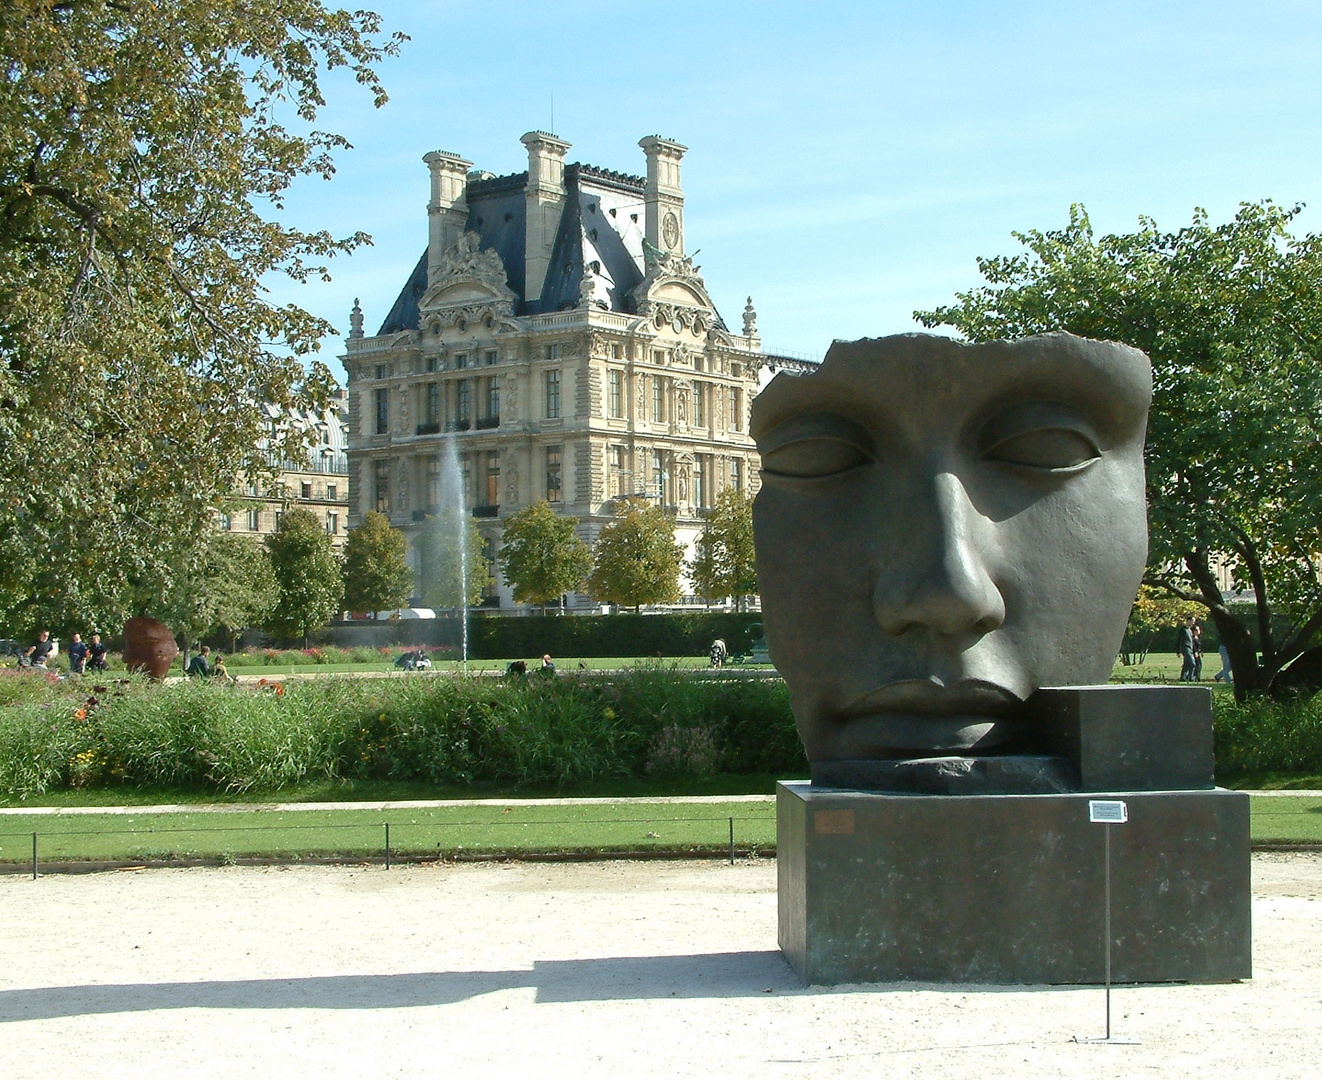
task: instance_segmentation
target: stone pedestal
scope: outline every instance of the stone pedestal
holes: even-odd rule
[[[781,783],[777,802],[780,947],[799,975],[810,984],[912,980],[1000,984],[1101,982],[1104,977],[1103,918],[1105,829],[1110,829],[1114,982],[1226,981],[1250,977],[1249,798],[1223,789],[1131,792],[1108,795],[1128,803],[1129,823],[1109,826],[1089,823],[1088,801],[1099,794],[929,796],[821,789],[805,783]]]

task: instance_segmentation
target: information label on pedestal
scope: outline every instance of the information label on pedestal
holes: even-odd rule
[[[1123,823],[1128,822],[1127,804],[1121,800],[1089,800],[1089,821],[1093,823],[1104,823],[1108,824]]]

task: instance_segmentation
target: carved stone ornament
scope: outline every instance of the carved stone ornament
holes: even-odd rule
[[[506,501],[513,503],[518,502],[519,488],[518,450],[508,449],[505,454],[501,481],[503,490],[506,495]]]
[[[461,278],[499,287],[506,286],[505,268],[499,254],[492,249],[480,249],[480,237],[474,232],[465,232],[459,237],[454,246],[443,253],[435,281]]]
[[[677,313],[682,313],[685,325],[692,325],[693,309],[657,302],[650,295],[658,286],[673,282],[683,286],[696,297],[698,305],[707,310],[715,310],[706,288],[705,283],[691,257],[658,249],[644,241],[645,278],[630,292],[637,313],[645,317],[654,317],[664,310],[665,318],[658,326],[672,323]]]
[[[596,286],[595,276],[588,267],[584,267],[580,284],[578,308],[590,308],[594,306]]]
[[[400,460],[398,468],[398,479],[396,505],[399,510],[407,510],[410,502],[410,471],[407,460]]]
[[[668,247],[673,248],[678,242],[680,238],[679,222],[675,214],[669,210],[662,219],[661,238]]]
[[[464,332],[470,324],[481,323],[489,328],[512,317],[516,294],[508,287],[506,271],[502,259],[495,250],[481,248],[478,234],[466,232],[443,254],[419,307],[425,310],[442,307],[441,325],[456,325]],[[491,294],[489,299],[474,299],[471,289],[460,288],[456,300],[448,303],[443,294],[454,287],[470,283]]]
[[[757,336],[757,314],[753,304],[752,297],[749,295],[743,313],[743,332],[745,337]]]

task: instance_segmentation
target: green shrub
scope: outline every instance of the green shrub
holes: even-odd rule
[[[1282,702],[1259,698],[1240,704],[1227,692],[1214,696],[1216,721],[1216,759],[1218,771],[1231,775],[1242,773],[1280,772],[1322,773],[1322,695],[1307,700]]]
[[[617,777],[709,775],[713,771],[801,772],[804,764],[781,682],[681,671],[657,666],[624,673],[506,679],[440,676],[380,681],[330,677],[251,688],[202,679],[158,686],[140,678],[59,682],[25,673],[0,679],[0,795],[18,798],[58,787],[120,784],[240,793],[266,791],[312,778],[374,778],[443,784],[488,781],[514,785],[562,785]]]
[[[706,778],[716,773],[719,754],[716,739],[711,730],[705,727],[688,727],[675,724],[663,728],[653,736],[649,746],[649,755],[645,770],[650,775],[668,778]]]

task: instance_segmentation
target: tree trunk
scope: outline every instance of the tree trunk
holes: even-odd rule
[[[1198,585],[1201,593],[1201,601],[1207,606],[1230,657],[1234,680],[1233,686],[1236,701],[1242,702],[1250,696],[1266,694],[1271,675],[1259,665],[1257,652],[1248,628],[1226,606],[1205,551],[1185,553],[1184,560],[1191,576]]]

